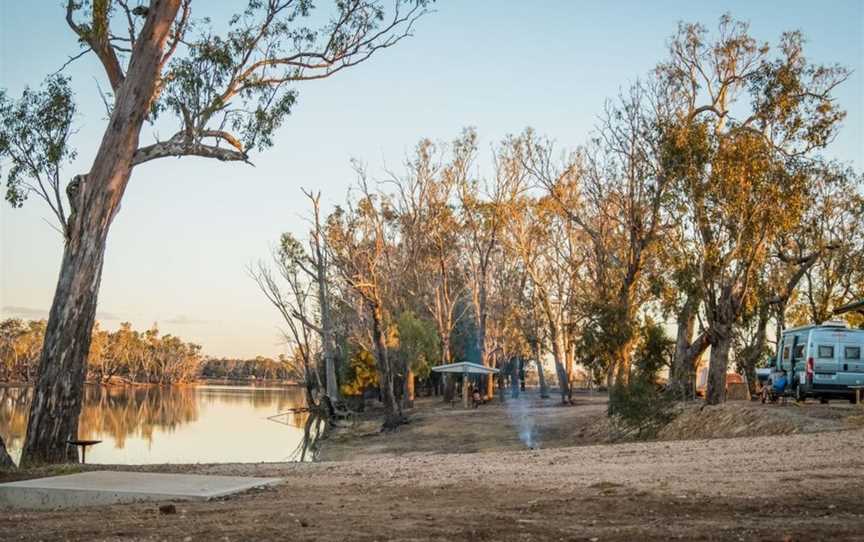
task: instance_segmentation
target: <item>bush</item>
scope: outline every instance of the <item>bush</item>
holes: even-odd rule
[[[676,404],[673,398],[659,389],[654,383],[647,379],[639,378],[633,378],[628,385],[617,384],[611,388],[609,397],[608,414],[611,420],[616,440],[630,437],[640,439],[653,438],[661,429],[675,418],[676,413],[675,409]]]

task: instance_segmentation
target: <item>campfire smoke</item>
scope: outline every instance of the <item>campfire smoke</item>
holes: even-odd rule
[[[528,400],[524,398],[509,400],[505,403],[508,414],[514,421],[518,429],[518,436],[528,449],[535,449],[539,448],[539,443],[534,418],[530,411],[530,406]]]

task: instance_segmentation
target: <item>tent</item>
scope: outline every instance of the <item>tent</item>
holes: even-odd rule
[[[468,374],[483,374],[490,375],[500,373],[499,369],[485,366],[476,363],[468,362],[459,362],[455,363],[437,366],[432,368],[432,371],[442,373],[451,373],[462,374],[466,383]],[[463,384],[462,391],[463,403],[463,407],[467,408],[468,404],[467,385]]]

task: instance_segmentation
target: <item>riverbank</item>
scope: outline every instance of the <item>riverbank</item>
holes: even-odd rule
[[[864,430],[839,431],[828,440],[818,433],[734,439],[639,443],[500,452],[413,455],[310,464],[181,465],[140,467],[135,470],[283,477],[283,485],[213,502],[177,503],[177,515],[160,515],[156,503],[118,505],[102,508],[40,512],[0,511],[0,530],[8,540],[33,539],[105,540],[109,539],[266,540],[573,540],[772,540],[859,539],[864,528],[862,459],[853,452],[864,447]],[[795,450],[778,459],[778,450]]]

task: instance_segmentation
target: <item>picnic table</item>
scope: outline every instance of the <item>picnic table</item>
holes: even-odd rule
[[[81,440],[77,439],[67,441],[67,444],[80,447],[82,454],[82,464],[86,464],[86,449],[87,447],[103,442],[100,440]]]

